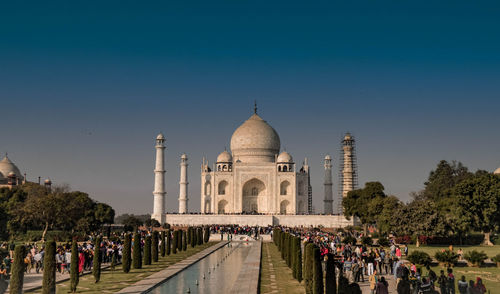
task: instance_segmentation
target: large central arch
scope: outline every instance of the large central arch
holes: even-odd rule
[[[266,193],[266,187],[264,183],[260,180],[254,178],[244,183],[242,190],[242,213],[259,213],[258,200],[259,196],[264,196]]]

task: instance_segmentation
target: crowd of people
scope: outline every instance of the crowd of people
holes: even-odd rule
[[[446,274],[443,269],[439,277],[429,266],[425,267],[426,271],[424,276],[421,268],[407,260],[408,246],[395,244],[392,240],[387,248],[381,247],[373,247],[362,245],[356,245],[342,242],[349,235],[357,239],[363,237],[361,232],[328,232],[320,230],[312,230],[300,228],[281,228],[296,236],[300,236],[303,243],[312,242],[320,248],[321,256],[326,259],[327,254],[332,254],[335,258],[338,269],[350,283],[358,283],[367,281],[372,294],[384,294],[389,292],[388,278],[394,279],[397,293],[402,294],[436,293],[438,289],[441,294],[454,294],[457,285],[460,294],[482,294],[487,292],[481,278],[477,278],[476,282],[471,280],[467,282],[464,276],[456,283],[452,268],[448,268]]]

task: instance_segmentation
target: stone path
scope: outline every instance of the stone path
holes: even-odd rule
[[[266,246],[267,259],[266,262],[268,263],[270,276],[270,282],[271,292],[268,293],[278,293],[278,287],[276,282],[276,278],[275,271],[271,258],[271,256],[269,250],[269,246]]]
[[[187,258],[168,267],[167,268],[145,278],[139,281],[133,285],[123,289],[116,293],[144,293],[154,288],[158,284],[170,278],[213,252],[224,246],[229,242],[223,241],[212,246]]]
[[[261,255],[262,251],[262,241],[256,241],[251,248],[239,274],[238,277],[231,290],[231,293],[250,293],[254,294],[258,293],[259,282],[260,268]]]
[[[382,276],[385,278],[389,285],[388,290],[389,288],[389,294],[395,294],[397,293],[396,284],[396,280],[395,280],[393,275],[389,274],[383,274]],[[360,286],[363,294],[364,293],[371,293],[370,286],[368,278],[368,276],[365,276],[365,282],[360,282],[358,283]]]

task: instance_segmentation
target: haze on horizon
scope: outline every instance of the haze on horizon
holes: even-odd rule
[[[408,201],[410,192],[421,190],[429,173],[441,159],[462,161],[472,172],[480,168],[491,172],[500,166],[500,115],[500,34],[500,3],[493,1],[456,1],[408,3],[363,1],[353,5],[343,2],[320,1],[305,7],[303,2],[226,1],[181,3],[175,2],[92,1],[82,3],[24,1],[20,3],[3,3],[0,12],[0,120],[1,126],[0,153],[6,153],[31,180],[50,177],[56,185],[64,183],[114,207],[117,213],[151,213],[153,202],[154,139],[160,131],[166,135],[167,189],[167,211],[177,211],[180,154],[185,152],[189,159],[189,209],[198,212],[200,204],[200,167],[203,155],[212,163],[218,154],[228,147],[232,132],[253,113],[253,100],[258,100],[259,113],[279,134],[282,147],[291,153],[298,166],[307,156],[312,174],[313,204],[318,212],[323,208],[323,158],[327,154],[333,155],[335,180],[337,176],[341,135],[348,131],[356,136],[360,186],[369,181],[380,181],[389,193]],[[338,190],[338,182],[334,181],[334,191]]]

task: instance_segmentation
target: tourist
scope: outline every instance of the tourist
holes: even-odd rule
[[[370,286],[371,294],[375,294],[376,289],[378,282],[377,272],[375,269],[369,277]]]
[[[373,252],[372,254],[371,252],[367,258],[367,275],[370,276],[373,274],[374,270],[374,262],[375,260]]]
[[[457,252],[459,259],[459,260],[463,260],[463,252],[462,248],[459,248],[459,250]]]
[[[34,256],[35,268],[37,275],[42,268],[42,255],[43,251],[39,251],[41,252],[37,252]]]
[[[434,286],[434,284],[437,280],[437,276],[435,272],[431,269],[429,265],[427,265],[426,268],[428,272],[428,276],[432,285]]]
[[[354,278],[354,282],[357,283],[359,282],[360,275],[359,274],[360,270],[360,266],[358,261],[356,260],[358,259],[354,259],[352,265],[352,271]]]
[[[475,294],[482,294],[486,293],[486,289],[483,283],[482,284],[482,279],[479,277],[477,277],[477,281],[475,285],[474,286]]]
[[[440,287],[440,292],[443,294],[448,294],[447,285],[447,278],[444,273],[444,270],[441,270],[440,273],[440,275],[438,279],[438,283]]]
[[[11,266],[12,262],[12,258],[10,258],[10,255],[6,255],[4,259],[3,258],[3,263],[5,267],[6,275],[8,278],[10,275]]]
[[[467,294],[476,294],[474,281],[472,280],[470,280],[469,283],[467,290]]]
[[[388,284],[384,277],[381,277],[376,286],[376,293],[379,294],[388,294]]]
[[[353,278],[352,273],[352,264],[351,257],[350,257],[345,261],[344,262],[344,269],[346,277],[349,282],[352,282]]]
[[[453,274],[453,270],[450,268],[447,269],[448,274],[447,279],[447,283],[448,293],[451,294],[455,294],[455,279]]]
[[[422,282],[419,288],[420,293],[431,293],[433,292],[432,285],[429,279],[423,277]]]
[[[460,294],[467,294],[468,290],[468,284],[466,280],[465,276],[462,276],[460,280],[458,282],[458,289]]]
[[[410,284],[408,278],[408,276],[403,276],[402,278],[397,285],[397,293],[400,294],[410,294],[411,292]]]
[[[25,272],[27,273],[31,273],[32,263],[32,258],[31,253],[28,253],[24,259],[25,268]]]

